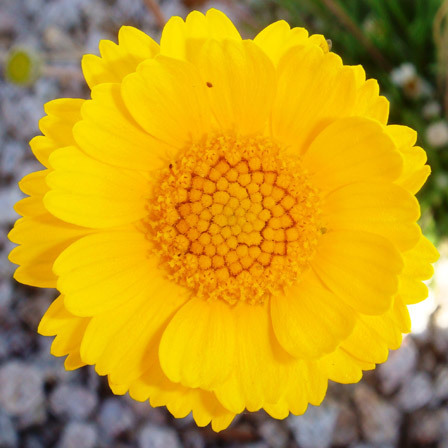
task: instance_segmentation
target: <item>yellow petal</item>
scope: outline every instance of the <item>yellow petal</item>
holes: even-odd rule
[[[285,295],[271,297],[271,312],[274,331],[277,338],[284,349],[296,358],[316,358],[333,351],[343,339],[346,339],[352,330],[355,323],[356,313],[338,297],[324,286],[311,270],[297,284],[287,289]]]
[[[312,267],[326,286],[357,311],[366,314],[383,314],[392,304],[392,299],[398,288],[398,275],[403,267],[403,262],[397,249],[385,238],[371,233],[356,231],[335,231],[324,234],[320,240],[314,257],[311,263]]]
[[[218,432],[226,428],[233,420],[235,414],[228,411],[223,407],[212,393],[198,389],[190,389],[185,392],[179,391],[178,396],[166,405],[168,409],[175,417],[180,411],[180,415],[185,414],[185,410],[191,409],[193,418],[199,427],[203,427],[210,423],[214,431]]]
[[[74,351],[68,355],[64,363],[64,366],[67,371],[70,371],[75,370],[86,365],[82,360],[80,356],[79,351]]]
[[[187,17],[185,22],[179,17],[172,17],[165,26],[162,33],[160,48],[161,54],[178,59],[193,61],[197,58],[202,46],[206,40],[211,39],[221,41],[225,39],[241,40],[239,33],[235,27],[225,14],[215,9],[209,9],[205,16],[201,13],[197,11],[192,11]]]
[[[439,255],[436,249],[426,237],[422,236],[416,245],[410,250],[403,253],[404,268],[399,280],[399,294],[405,304],[415,304],[425,299],[429,293],[426,285],[422,281],[431,278],[434,272],[432,264],[437,261]]]
[[[389,101],[384,97],[379,95],[379,85],[376,79],[372,79],[366,80],[365,70],[359,65],[357,66],[350,67],[355,73],[357,84],[356,99],[353,111],[353,115],[369,118],[376,120],[383,124],[387,123],[389,112]]]
[[[302,415],[306,410],[309,403],[318,406],[324,398],[327,389],[328,377],[326,370],[322,369],[320,361],[302,360],[295,360],[294,363],[282,366],[289,371],[287,384],[283,395],[278,396],[275,403],[265,403],[263,409],[270,415],[275,418],[285,418],[290,412],[295,415]]]
[[[44,260],[40,263],[36,263],[24,264],[16,268],[13,277],[15,280],[23,284],[43,288],[55,288],[57,284],[57,278],[51,271],[54,260],[53,257],[49,262]],[[9,256],[10,261],[15,264],[19,264],[19,256],[16,252],[16,249],[13,249]],[[55,252],[55,256],[59,255]]]
[[[44,109],[47,115],[39,121],[39,127],[45,136],[36,136],[29,142],[34,155],[44,166],[49,167],[48,159],[51,153],[57,148],[71,145],[75,143],[73,138],[72,131],[73,125],[81,119],[80,111],[85,99],[60,98],[49,102],[45,104]]]
[[[47,212],[39,216],[23,218],[17,221],[8,236],[10,240],[20,245],[12,250],[9,256],[10,261],[21,266],[14,273],[14,278],[20,282],[34,286],[43,287],[56,287],[56,277],[52,270],[54,262],[61,252],[75,240],[87,234],[88,230],[65,223],[55,218]]]
[[[426,280],[432,277],[433,271],[432,263],[435,263],[439,259],[439,254],[437,250],[431,242],[426,237],[422,236],[417,244],[413,249],[408,251],[403,254],[405,265],[405,269],[403,270],[403,274],[407,274],[423,280]]]
[[[53,270],[58,277],[58,288],[65,296],[65,305],[71,313],[82,316],[92,316],[110,310],[140,293],[152,281],[162,275],[155,267],[157,261],[149,257],[149,251],[151,247],[144,234],[133,229],[129,230],[112,230],[89,235],[77,241],[68,247],[58,258],[54,264]]]
[[[49,102],[45,104],[44,109],[47,115],[42,118],[39,122],[39,127],[43,134],[51,139],[59,146],[67,146],[73,143],[73,136],[71,130],[73,126],[80,118],[80,110],[85,100],[81,99],[61,98]]]
[[[74,319],[77,320],[82,320],[83,318],[74,317],[72,314],[67,311],[64,305],[64,298],[61,294],[52,302],[44,315],[41,320],[38,327],[38,333],[45,336],[53,336],[57,334],[59,330],[69,324],[70,320]]]
[[[398,298],[394,298],[394,306],[383,315],[379,316],[371,316],[361,315],[355,326],[353,333],[341,344],[341,348],[348,353],[354,358],[363,362],[374,364],[385,362],[388,356],[389,349],[398,349],[402,341],[401,326],[399,320],[396,315],[397,311],[396,305]]]
[[[414,278],[406,275],[400,276],[399,289],[399,294],[400,296],[406,304],[415,304],[420,302],[427,298],[429,291],[427,286],[419,279]]]
[[[18,184],[21,190],[26,194],[30,195],[30,197],[25,198],[16,203],[14,208],[18,214],[24,217],[33,217],[48,213],[43,204],[43,197],[48,190],[48,186],[46,183],[46,177],[50,170],[43,170],[31,173],[25,176]]]
[[[48,191],[48,187],[45,181],[46,177],[50,170],[43,170],[30,173],[22,178],[18,185],[23,193],[32,196],[38,196],[42,197]]]
[[[397,182],[400,185],[411,193],[416,194],[422,187],[431,173],[431,169],[429,165],[426,165],[427,157],[426,152],[420,147],[416,146],[414,147],[402,148],[401,151],[404,161],[404,165],[403,172]]]
[[[77,98],[60,98],[47,102],[44,106],[44,110],[47,115],[57,118],[64,122],[68,125],[69,123],[74,124],[80,117],[80,110],[85,100]],[[66,144],[66,140],[63,139],[71,136],[65,136],[58,128],[52,129],[45,126],[44,129],[48,134],[54,133],[61,136],[61,143]]]
[[[394,321],[397,325],[399,329],[403,333],[409,333],[411,330],[411,321],[408,309],[402,298],[398,294],[394,301],[394,305],[391,311],[391,316]]]
[[[386,131],[393,141],[403,157],[403,171],[397,182],[400,185],[411,193],[416,194],[421,188],[427,179],[431,171],[429,166],[426,165],[427,157],[426,152],[421,148],[415,145],[417,138],[417,132],[408,127],[399,125],[390,125],[386,127]]]
[[[417,133],[409,127],[397,125],[391,125],[386,127],[386,131],[390,136],[401,153],[403,157],[403,171],[397,182],[400,185],[411,193],[416,194],[421,188],[426,181],[431,171],[429,166],[426,165],[427,157],[426,153],[422,148],[414,146],[417,138]]]
[[[121,97],[120,84],[100,84],[92,90],[92,100],[86,101],[82,109],[82,115],[83,119],[76,124],[73,130],[76,141],[83,151],[95,159],[116,166],[129,169],[148,171],[167,166],[173,156],[173,149],[145,133],[130,115]]]
[[[17,202],[14,207],[15,211],[20,215],[26,218],[29,217],[33,217],[45,214],[49,214],[43,203],[43,197],[48,190],[48,186],[46,183],[46,178],[50,170],[42,170],[26,175],[18,184],[20,188],[25,194],[31,195]]]
[[[391,137],[395,144],[400,150],[404,147],[410,147],[414,146],[417,140],[417,132],[411,128],[406,126],[398,125],[389,125],[386,127],[386,131],[390,137]]]
[[[236,327],[235,334],[236,341],[235,352],[235,358],[230,377],[222,384],[215,387],[215,393],[224,407],[235,413],[241,412],[245,408],[252,412],[261,408],[266,403],[274,403],[282,394],[286,387],[289,371],[283,365],[295,361],[282,348],[277,342],[273,332],[268,302],[262,305],[251,305],[244,303],[239,303],[231,310],[234,314]]]
[[[63,221],[82,226],[96,228],[102,228],[121,225],[137,221],[147,215],[146,202],[150,188],[147,177],[136,172],[115,168],[92,159],[73,146],[56,150],[50,157],[50,162],[54,169],[45,179],[51,190],[44,196],[44,204],[51,213]]]
[[[82,337],[88,322],[86,319],[81,320],[77,320],[71,319],[67,325],[61,332],[57,334],[51,346],[51,350],[50,351],[52,355],[57,357],[64,356],[70,353],[78,350],[81,343]]]
[[[234,418],[235,414],[224,408],[213,393],[199,389],[188,388],[178,383],[173,383],[169,381],[163,373],[159,365],[154,365],[151,371],[146,372],[142,377],[136,380],[131,384],[129,393],[131,397],[138,401],[146,401],[149,396],[151,407],[166,406],[175,418],[184,418],[191,412],[198,426],[206,426],[210,421],[214,431],[218,432],[226,428]]]
[[[19,265],[14,274],[14,278],[21,283],[41,287],[56,287],[56,277],[52,271],[52,267],[55,260],[64,249],[75,240],[89,232],[89,230],[63,222],[48,213],[43,204],[42,199],[48,188],[46,182],[47,170],[31,173],[23,178],[19,183],[21,191],[32,196],[18,202],[15,208],[24,218],[17,220],[13,228],[7,237],[19,246],[13,249],[9,255],[9,261]]]
[[[44,205],[41,197],[27,197],[17,202],[14,206],[14,210],[20,215],[25,217],[32,216],[37,216],[48,212]]]
[[[209,131],[211,118],[206,95],[207,86],[200,77],[195,67],[190,63],[160,56],[153,60],[149,60],[139,66],[137,72],[126,77],[122,84],[122,96],[127,108],[135,120],[152,136],[178,149],[182,148],[189,142],[196,141]]]
[[[394,183],[378,182],[360,182],[349,184],[330,193],[325,199],[323,210],[323,219],[327,224],[327,229],[346,230],[361,230],[381,235],[392,241],[401,250],[406,250],[414,247],[421,235],[421,231],[416,222],[420,215],[420,208],[417,200],[405,190]]]
[[[330,354],[325,356],[319,360],[318,364],[321,371],[325,372],[328,378],[339,383],[345,384],[356,383],[362,378],[363,370],[374,368],[374,364],[365,364],[358,361],[344,350],[339,348]]]
[[[54,141],[47,136],[39,135],[32,138],[29,143],[32,151],[36,158],[40,163],[46,167],[49,167],[48,160],[49,156],[59,145]]]
[[[143,60],[154,57],[159,51],[159,45],[149,36],[147,34],[136,28],[131,26],[122,26],[118,33],[118,45],[128,52],[132,56],[138,59]]]
[[[118,36],[119,44],[116,44],[111,41],[105,40],[100,41],[99,46],[101,57],[89,54],[84,56],[82,60],[82,68],[86,81],[90,88],[102,83],[121,82],[126,75],[135,71],[139,63],[147,59],[153,58],[159,51],[159,47],[157,43],[147,35],[141,31],[131,26],[124,26],[120,28]]]
[[[61,295],[52,303],[43,317],[38,327],[38,331],[41,335],[48,336],[56,335],[51,348],[51,353],[55,356],[63,356],[78,351],[84,331],[90,319],[75,316],[66,310],[64,303],[64,297]]]
[[[228,304],[222,300],[206,301],[202,299],[193,298],[184,305],[172,319],[164,333],[159,348],[160,363],[164,372],[170,380],[194,388],[198,387],[209,390],[214,386],[223,382],[229,375],[233,365],[235,346],[235,328],[234,317]]]
[[[366,362],[375,363],[381,363],[387,360],[388,354],[388,346],[383,337],[381,330],[385,329],[390,332],[393,331],[394,327],[388,328],[382,316],[368,316],[371,318],[365,320],[360,317],[356,324],[352,334],[348,339],[341,344],[341,347],[356,358]],[[401,335],[396,328],[396,338],[400,338],[399,347],[401,340]],[[396,349],[396,344],[393,344]]]
[[[167,296],[165,282],[161,279],[153,282],[142,282],[141,290],[132,297],[128,294],[128,299],[122,304],[112,309],[93,316],[87,328],[81,347],[81,356],[87,364],[95,364],[102,357],[98,370],[103,374],[109,374],[113,369],[114,359],[117,366],[121,356],[122,357],[132,349],[139,338],[145,347],[154,341],[154,334],[158,334],[166,325],[167,321],[186,300],[180,294]],[[146,334],[145,340],[138,337],[142,332],[141,327],[153,332]]]
[[[128,389],[127,385],[117,384],[113,383],[110,378],[109,376],[108,379],[108,383],[110,388],[115,395],[125,395]]]
[[[74,370],[86,364],[81,360],[79,353],[79,348],[84,331],[89,322],[90,318],[83,318],[75,316],[68,312],[64,305],[64,297],[60,296],[52,302],[52,303],[41,320],[37,331],[42,335],[47,336],[51,336],[56,335],[51,347],[51,353],[55,356],[63,356],[68,355],[64,363],[66,370]]]
[[[289,25],[286,21],[282,20],[271,24],[262,30],[254,39],[254,43],[258,45],[269,56],[273,63],[277,65],[282,56],[292,47],[300,45],[305,45],[308,38],[308,31],[304,28],[295,28],[291,29]]]
[[[382,126],[375,121],[359,117],[352,117],[338,120],[323,130],[311,144],[304,156],[303,163],[312,176],[313,183],[325,192],[333,190],[353,182],[375,180],[394,181],[401,173],[403,163],[401,155],[395,149],[393,142],[383,130]]]
[[[234,418],[235,414],[224,408],[213,393],[196,388],[185,387],[179,383],[174,383],[169,380],[163,372],[158,359],[158,348],[161,336],[160,331],[154,340],[154,344],[148,344],[148,349],[145,353],[144,358],[141,364],[146,370],[143,374],[126,386],[120,386],[121,391],[129,389],[130,396],[137,401],[144,401],[149,398],[151,406],[155,407],[160,406],[166,406],[171,413],[177,418],[182,418],[187,416],[191,411],[196,422],[200,426],[205,426],[211,421],[212,427],[214,431],[219,431],[226,428]]]
[[[221,405],[214,395],[208,394],[204,391],[201,391],[202,400],[204,403],[204,410],[199,407],[193,410],[192,414],[198,426],[206,426],[210,420],[213,431],[219,432],[227,428],[231,423],[235,417],[234,413],[230,412]]]
[[[375,339],[382,339],[387,345],[388,349],[396,350],[400,347],[402,340],[402,334],[396,323],[393,319],[394,307],[393,307],[381,316],[372,316],[362,315],[360,320],[364,325],[368,327],[378,335]],[[368,360],[366,361],[373,362],[372,360]],[[363,359],[359,355],[358,358]]]
[[[125,384],[129,385],[144,374],[148,370],[153,370],[158,364],[158,349],[161,337],[168,323],[177,311],[186,301],[186,293],[178,286],[168,282],[162,278],[158,278],[146,283],[141,284],[141,290],[133,297],[129,295],[127,299],[121,306],[93,317],[86,331],[81,347],[81,354],[84,361],[90,363],[96,362],[96,371],[102,375],[108,374],[111,381],[118,384]]]
[[[314,45],[292,47],[283,57],[279,63],[278,71],[277,90],[272,113],[272,135],[285,146],[287,151],[292,154],[300,154],[306,151],[309,144],[322,129],[337,118],[346,116],[351,113],[355,99],[355,85],[354,74],[347,67],[343,67],[341,59],[333,53],[324,54],[322,50]]]
[[[263,52],[250,41],[244,41],[226,40],[222,42],[211,40],[205,44],[198,64],[204,83],[207,87],[207,91],[212,111],[221,129],[244,134],[250,134],[263,131],[266,126],[271,109],[274,94],[275,76],[274,68],[271,62]]]
[[[328,44],[324,37],[320,35],[314,35],[309,37],[308,31],[304,28],[295,27],[291,29],[288,23],[284,19],[271,24],[262,30],[254,39],[254,43],[258,45],[269,57],[276,66],[284,54],[291,48],[295,46],[308,45],[314,45],[321,48],[325,52],[329,52]]]

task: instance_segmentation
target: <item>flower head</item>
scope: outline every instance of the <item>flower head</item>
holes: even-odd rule
[[[326,39],[280,21],[264,29],[254,40],[243,40],[228,18],[212,9],[205,16],[195,11],[184,21],[175,16],[166,24],[159,47],[150,37],[131,27],[120,28],[118,45],[108,41],[100,42],[101,57],[85,55],[82,66],[93,96],[90,100],[62,99],[48,103],[40,127],[44,135],[31,140],[31,149],[46,169],[26,176],[19,185],[29,197],[16,204],[21,217],[9,235],[18,244],[9,257],[17,264],[16,279],[29,285],[58,288],[60,294],[42,319],[38,332],[56,336],[51,349],[55,356],[68,355],[65,363],[67,370],[93,363],[99,375],[107,375],[112,391],[158,406],[165,405],[176,418],[191,413],[200,427],[211,422],[215,431],[227,427],[237,413],[263,408],[276,419],[305,412],[308,403],[320,404],[329,379],[349,384],[387,358],[388,349],[400,346],[402,333],[411,331],[407,305],[425,299],[427,291],[422,281],[430,277],[437,252],[418,227],[419,205],[414,196],[429,175],[425,152],[415,145],[416,133],[407,127],[387,125],[388,103],[360,66],[344,66],[340,58],[329,51]]]

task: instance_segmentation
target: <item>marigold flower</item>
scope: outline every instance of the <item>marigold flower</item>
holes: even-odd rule
[[[416,132],[404,126],[388,125],[388,101],[380,95],[376,80],[367,80],[361,66],[344,66],[339,56],[329,51],[326,39],[280,21],[269,26],[252,40],[243,40],[231,22],[220,11],[210,10],[205,16],[195,11],[184,21],[174,16],[163,29],[160,46],[136,28],[121,27],[118,45],[108,41],[100,42],[101,57],[86,55],[81,63],[93,99],[61,99],[49,102],[39,126],[44,135],[31,140],[31,149],[46,169],[26,176],[19,185],[28,196],[16,205],[21,216],[9,236],[17,244],[9,259],[19,265],[14,278],[32,286],[57,288],[60,293],[43,318],[37,331],[44,335],[56,335],[51,350],[55,356],[66,356],[65,367],[71,370],[90,363],[100,375],[107,375],[113,392],[165,407],[177,418],[192,412],[199,427],[210,423],[216,432],[227,427],[238,412],[263,409],[276,419],[305,412],[308,403],[317,405],[323,400],[329,379],[342,383],[358,382],[365,371],[386,360],[389,349],[396,349],[411,326],[407,306],[425,299],[428,290],[422,281],[431,277],[438,254],[417,225],[419,206],[415,196],[430,173],[424,150],[415,146]]]

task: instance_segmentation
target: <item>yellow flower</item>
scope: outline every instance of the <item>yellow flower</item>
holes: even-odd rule
[[[164,28],[160,46],[144,33],[130,27],[120,28],[118,45],[108,41],[100,42],[101,57],[86,55],[81,64],[93,99],[61,99],[47,103],[40,128],[44,135],[31,140],[31,149],[46,169],[26,176],[19,185],[29,197],[16,204],[21,215],[9,237],[18,244],[9,257],[18,266],[14,278],[29,285],[58,288],[60,294],[42,319],[38,332],[56,336],[51,349],[55,356],[67,355],[66,369],[92,364],[100,375],[107,375],[113,392],[165,407],[177,418],[192,412],[198,425],[224,430],[238,412],[264,409],[276,419],[305,412],[308,402],[318,406],[325,395],[328,379],[346,384],[359,381],[363,372],[386,360],[389,349],[399,348],[403,332],[411,331],[407,305],[423,300],[428,292],[422,280],[430,278],[437,252],[418,227],[419,207],[415,195],[430,173],[424,150],[414,146],[417,134],[407,127],[387,125],[388,101],[379,94],[376,80],[366,80],[361,66],[344,66],[340,58],[329,50],[324,38],[280,21],[268,26],[253,40],[244,40],[224,14],[212,9],[205,16],[195,11],[184,21],[174,16]]]

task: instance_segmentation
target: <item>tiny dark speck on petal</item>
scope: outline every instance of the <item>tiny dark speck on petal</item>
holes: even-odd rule
[[[209,88],[213,87],[213,84],[210,82],[206,82],[206,84]]]

